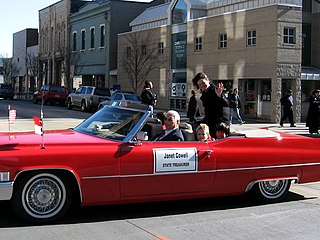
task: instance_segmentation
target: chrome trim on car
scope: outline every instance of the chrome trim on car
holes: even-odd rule
[[[33,171],[46,170],[62,170],[70,172],[74,177],[75,178],[77,183],[80,196],[80,202],[82,202],[82,193],[80,184],[78,179],[75,173],[71,170],[67,168],[35,168],[33,169],[29,169],[20,171],[17,175],[16,175],[14,180],[18,179],[17,178],[21,173]]]
[[[223,169],[218,169],[217,172],[233,171],[250,170],[268,169],[269,168],[278,168],[293,167],[310,166],[320,165],[319,161],[318,163],[314,163],[296,164],[281,165],[275,166],[276,165],[267,166],[263,166],[255,167],[241,168]]]
[[[293,181],[298,182],[298,178],[296,177],[289,177],[285,178],[285,177],[283,178],[277,178],[263,179],[257,180],[249,183],[246,188],[245,191],[246,192],[250,191],[255,184],[260,182],[269,181],[274,181],[285,180],[289,180]]]
[[[245,171],[257,170],[268,169],[277,168],[292,167],[311,166],[320,165],[320,163],[307,163],[305,164],[297,164],[287,165],[271,166],[259,167],[243,168],[225,169],[209,170],[193,172],[175,172],[165,173],[161,173],[161,175],[184,174],[191,174],[210,173],[217,173],[234,171],[247,170]],[[91,176],[83,177],[81,178],[85,180],[90,179],[98,179],[111,178],[140,177],[150,176],[159,175],[157,174],[151,173],[149,174],[142,174],[122,175],[102,176]]]
[[[0,182],[8,182],[10,178],[10,172],[0,172]]]
[[[10,200],[12,196],[13,190],[13,183],[15,182],[0,182],[0,200]]]

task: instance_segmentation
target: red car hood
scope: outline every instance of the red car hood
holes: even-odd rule
[[[111,141],[100,138],[95,137],[77,132],[72,130],[50,130],[44,132],[43,138],[43,142],[45,146],[52,145],[62,145],[71,144],[69,145],[78,144],[91,144],[106,143]],[[14,144],[15,145],[38,145],[42,144],[42,136],[38,135],[33,132],[12,132],[10,133],[0,133],[0,147],[2,146]]]

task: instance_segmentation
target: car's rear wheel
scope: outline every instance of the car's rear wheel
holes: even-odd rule
[[[67,180],[61,175],[49,173],[34,173],[23,176],[16,184],[12,200],[13,209],[18,216],[25,221],[37,223],[44,223],[54,221],[63,216],[70,207],[72,194],[70,186]]]
[[[285,179],[281,179],[279,180],[262,181],[257,183],[256,183],[253,189],[253,192],[255,196],[260,202],[267,203],[271,203],[278,202],[284,199],[286,196],[290,188],[291,182],[291,180]]]
[[[38,101],[35,97],[33,100],[34,104],[37,104],[38,102]]]
[[[85,112],[87,109],[87,107],[85,101],[82,101],[81,104],[81,111]]]

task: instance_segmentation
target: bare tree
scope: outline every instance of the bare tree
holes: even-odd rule
[[[69,47],[65,47],[61,45],[57,47],[57,53],[60,58],[63,59],[61,69],[64,74],[65,77],[64,86],[70,90],[73,88],[73,84],[72,80],[74,73],[75,72],[83,67],[84,64],[83,64],[81,60],[80,55],[78,52],[71,52],[71,50]]]
[[[147,78],[150,72],[157,67],[161,63],[159,58],[158,51],[158,46],[152,43],[151,33],[146,35],[142,33],[138,32],[128,34],[125,38],[126,42],[125,48],[120,51],[120,63],[123,68],[127,74],[129,80],[135,93],[137,93],[138,90]]]
[[[31,78],[40,80],[39,79],[39,59],[38,55],[34,52],[30,51],[27,51],[26,58],[26,62],[27,66],[28,76]],[[33,91],[35,90],[35,87],[40,87],[40,84],[35,82],[31,82],[30,85],[30,90]]]
[[[12,59],[13,58],[3,58],[3,69],[4,83],[8,84],[12,84],[12,80],[14,76],[18,74],[19,70],[17,66],[18,65],[13,64]]]

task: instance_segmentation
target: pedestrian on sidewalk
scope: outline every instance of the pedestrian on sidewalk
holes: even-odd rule
[[[240,114],[241,102],[238,92],[238,90],[236,87],[229,95],[229,106],[230,110],[229,119],[230,124],[233,124],[233,121],[232,123],[234,113],[236,113],[237,117],[237,119],[240,125],[244,123],[244,122],[242,119]]]
[[[198,110],[196,96],[196,92],[193,90],[191,90],[191,96],[188,103],[187,118],[189,118],[191,123],[196,122],[196,119],[195,118],[197,110]]]
[[[141,103],[152,106],[152,108],[155,104],[156,106],[157,96],[153,91],[153,84],[152,82],[147,80],[145,83],[143,91],[141,93]]]
[[[283,96],[280,100],[282,108],[282,116],[280,122],[280,126],[283,127],[284,120],[285,121],[288,117],[290,123],[290,127],[297,127],[294,125],[293,114],[293,95],[292,97],[293,92],[290,88],[287,92],[287,94]]]
[[[319,134],[320,120],[319,121],[320,115],[320,91],[319,89],[315,89],[310,97],[310,102],[307,117],[306,123],[306,127],[309,127],[309,133],[312,134]]]
[[[196,75],[192,80],[194,86],[201,91],[202,94],[200,98],[203,104],[205,116],[201,122],[207,124],[209,127],[211,136],[215,138],[216,136],[216,126],[221,122],[228,123],[228,119],[224,112],[223,107],[227,107],[229,106],[227,98],[223,95],[224,85],[220,82],[216,85],[211,82],[205,73],[200,72],[196,74]]]

